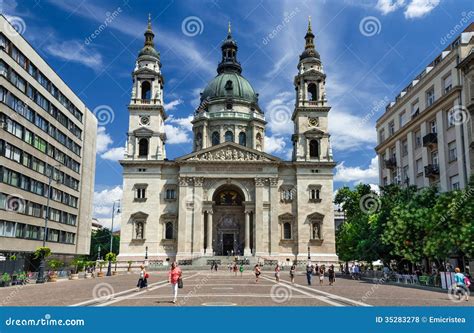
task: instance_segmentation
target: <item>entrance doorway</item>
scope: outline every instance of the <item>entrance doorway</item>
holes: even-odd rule
[[[229,233],[225,233],[224,235],[223,233],[223,248],[222,250],[224,255],[226,255],[231,254],[234,249],[234,234]]]

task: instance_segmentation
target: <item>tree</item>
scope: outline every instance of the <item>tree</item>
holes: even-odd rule
[[[98,257],[98,249],[100,245],[102,256],[110,249],[110,229],[104,228],[96,231],[92,233],[91,240],[91,244],[90,253],[88,257],[91,260],[96,260]],[[119,254],[119,248],[120,236],[113,235],[113,241],[112,252]]]

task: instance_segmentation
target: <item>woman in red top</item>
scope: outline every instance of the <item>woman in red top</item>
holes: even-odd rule
[[[175,304],[177,299],[178,287],[178,281],[181,277],[182,273],[180,268],[178,267],[176,262],[172,262],[171,268],[169,272],[169,283],[171,284],[174,298],[173,299],[173,303]]]

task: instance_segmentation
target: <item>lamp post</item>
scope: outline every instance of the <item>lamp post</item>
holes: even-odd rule
[[[51,184],[52,183],[54,170],[56,168],[60,169],[60,165],[56,165],[53,167],[51,167],[51,170],[48,176],[47,198],[47,202],[44,223],[44,228],[43,239],[42,244],[43,248],[46,247],[46,242],[48,230],[48,224],[50,209]],[[44,276],[45,264],[45,260],[44,253],[41,257],[40,266],[39,264],[38,274],[37,278],[36,283],[44,283],[45,281]],[[2,125],[3,129],[4,125]]]
[[[118,215],[120,212],[120,200],[115,200],[113,203],[112,215],[110,235],[110,246],[109,253],[112,253],[113,243],[113,232],[114,216],[116,211]],[[112,275],[111,270],[111,261],[109,260],[108,264],[108,268],[106,276],[110,276]],[[117,212],[115,209],[115,204],[118,203]]]
[[[101,248],[99,244],[98,249],[98,256],[97,261],[100,261]]]
[[[145,249],[145,260],[149,259],[148,258],[148,246],[146,246]]]
[[[308,260],[311,260],[311,256],[310,247],[309,245],[307,249],[308,249]]]

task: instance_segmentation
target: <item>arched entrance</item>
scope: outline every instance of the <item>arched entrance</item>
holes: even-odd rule
[[[213,198],[214,205],[213,209],[212,234],[212,244],[213,250],[216,255],[242,255],[244,251],[245,234],[244,225],[244,196],[241,190],[236,185],[221,185],[214,193]]]

